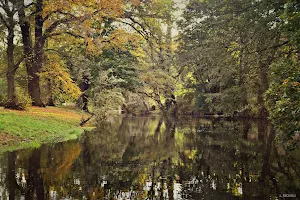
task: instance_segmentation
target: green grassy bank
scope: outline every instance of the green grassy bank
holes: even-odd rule
[[[0,107],[0,153],[24,148],[33,147],[37,147],[44,143],[51,143],[63,141],[76,138],[82,133],[84,129],[79,126],[81,120],[84,116],[84,114],[71,109],[63,108],[57,108],[53,107],[41,108],[33,107],[29,108],[25,111],[18,111],[8,110]]]

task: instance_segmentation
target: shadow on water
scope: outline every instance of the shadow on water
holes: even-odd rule
[[[97,130],[85,133],[83,137],[78,140],[40,146],[42,148],[31,150],[21,150],[0,155],[0,199],[22,199],[29,200],[36,199],[40,200],[47,199],[205,199],[281,199],[285,195],[291,195],[293,200],[300,197],[300,150],[286,152],[275,144],[276,134],[274,128],[265,121],[242,121],[234,122],[197,119],[188,119],[148,118],[117,118],[113,123],[99,126]]]

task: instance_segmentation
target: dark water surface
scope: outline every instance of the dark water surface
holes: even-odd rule
[[[300,151],[286,152],[275,144],[276,138],[275,132],[267,126],[267,122],[263,121],[254,122],[248,121],[230,122],[195,119],[139,118],[119,118],[112,125],[100,126],[97,130],[85,133],[80,139],[61,143],[43,145],[40,149],[23,150],[7,153],[0,155],[0,200],[13,199],[39,200],[46,199],[210,199],[214,200],[239,199],[300,199]]]

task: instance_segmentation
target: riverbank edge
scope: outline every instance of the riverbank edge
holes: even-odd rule
[[[93,127],[80,127],[80,122],[87,117],[87,114],[74,108],[56,107],[49,107],[45,108],[33,107],[28,108],[24,111],[11,110],[0,107],[0,154],[21,149],[33,148],[37,148],[46,143],[55,143],[79,138],[85,130],[91,130]]]

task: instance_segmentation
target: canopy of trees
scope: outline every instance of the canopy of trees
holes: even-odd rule
[[[266,0],[260,1],[250,0],[236,1],[200,0],[187,0],[183,8],[180,1],[170,0],[85,0],[0,0],[0,104],[8,108],[23,109],[27,106],[52,106],[64,103],[73,103],[85,111],[94,113],[104,118],[113,110],[122,109],[125,113],[148,114],[154,110],[176,115],[181,114],[221,114],[227,116],[271,118],[277,127],[283,130],[289,138],[298,133],[300,128],[300,70],[299,63],[300,31],[300,3],[295,0]]]

